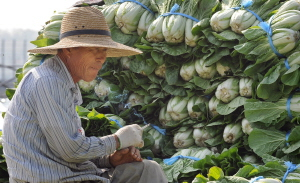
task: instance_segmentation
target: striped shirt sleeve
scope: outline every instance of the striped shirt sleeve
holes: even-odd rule
[[[67,88],[64,82],[55,77],[42,77],[37,80],[33,96],[37,111],[37,116],[41,129],[45,135],[50,148],[56,155],[68,162],[75,162],[80,163],[97,157],[101,157],[113,153],[115,150],[115,140],[113,136],[108,136],[100,138],[96,137],[86,137],[77,131],[81,126],[80,119],[75,111],[74,98],[69,88]]]

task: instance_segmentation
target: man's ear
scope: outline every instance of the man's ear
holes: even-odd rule
[[[71,50],[68,48],[61,48],[63,49],[59,49],[57,54],[60,58],[62,61],[66,61],[70,58],[71,54]]]
[[[69,55],[71,51],[71,49],[69,48],[63,48],[62,51],[65,55]]]
[[[60,50],[62,55],[63,55],[67,58],[70,58],[71,54],[71,48],[63,48]]]

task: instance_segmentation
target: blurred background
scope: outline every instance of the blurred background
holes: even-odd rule
[[[2,129],[3,123],[2,112],[5,112],[9,103],[5,93],[6,89],[14,87],[14,83],[16,80],[15,73],[18,68],[22,67],[28,58],[27,50],[36,47],[29,42],[37,39],[38,33],[53,14],[57,11],[64,11],[80,1],[76,0],[53,0],[49,1],[31,0],[15,0],[13,1],[5,1],[1,3],[0,10],[0,15],[1,19],[0,24],[0,95],[0,130]]]

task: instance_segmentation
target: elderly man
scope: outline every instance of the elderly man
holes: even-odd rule
[[[3,146],[11,182],[73,182],[136,183],[166,183],[167,181],[161,168],[156,162],[148,160],[142,160],[139,151],[136,147],[143,147],[142,130],[139,125],[128,125],[120,129],[114,134],[102,137],[85,137],[80,119],[75,110],[76,105],[82,104],[82,98],[77,84],[78,80],[91,81],[95,79],[107,57],[119,57],[140,54],[139,50],[115,42],[111,39],[109,29],[101,12],[93,7],[80,7],[71,9],[63,18],[59,43],[50,46],[28,50],[33,53],[50,54],[56,55],[47,60],[40,66],[33,69],[26,74],[19,85],[4,118],[3,139]]]

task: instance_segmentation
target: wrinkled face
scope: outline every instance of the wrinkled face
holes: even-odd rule
[[[79,47],[77,48],[70,48],[67,53],[68,54],[68,58],[66,62],[66,66],[67,66],[75,83],[77,83],[79,80],[83,80],[89,82],[95,79],[98,73],[106,59],[106,54],[107,48],[85,47]]]

